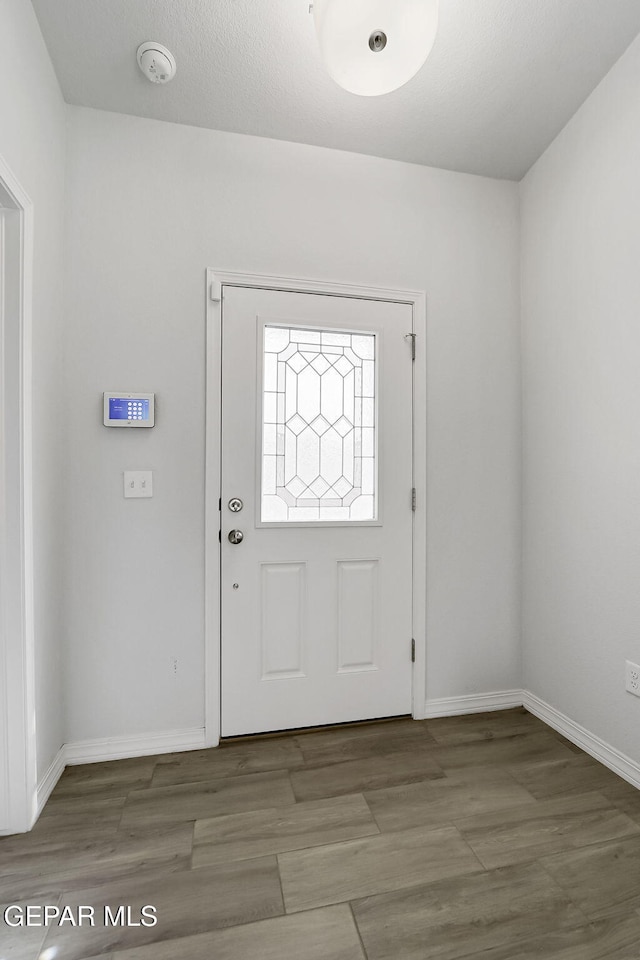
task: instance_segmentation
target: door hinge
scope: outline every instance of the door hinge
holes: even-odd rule
[[[412,511],[414,512],[416,511],[417,501],[417,494],[416,489],[417,488],[413,487],[411,493],[411,503]]]
[[[415,639],[411,639],[411,662],[415,664]]]
[[[406,340],[410,340],[411,350],[411,358],[414,362],[416,358],[416,333],[411,333],[404,336]]]

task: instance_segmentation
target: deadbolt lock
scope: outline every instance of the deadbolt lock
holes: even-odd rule
[[[243,507],[243,501],[238,498],[231,498],[228,503],[228,507],[230,511],[235,513],[241,511]]]

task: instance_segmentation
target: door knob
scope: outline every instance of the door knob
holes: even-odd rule
[[[230,531],[228,535],[228,539],[230,543],[235,545],[239,544],[244,540],[244,536],[241,530],[234,529]]]

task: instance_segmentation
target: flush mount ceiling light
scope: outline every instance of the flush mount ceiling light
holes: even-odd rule
[[[313,0],[312,10],[322,56],[328,73],[341,86],[348,91],[363,96],[376,96],[390,92],[404,85],[420,70],[432,49],[436,34],[438,19],[438,0]]]

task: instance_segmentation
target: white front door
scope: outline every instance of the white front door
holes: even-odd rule
[[[226,736],[406,714],[411,711],[412,544],[412,367],[411,358],[412,308],[410,304],[224,285],[222,308],[222,475],[221,518],[222,736]]]

